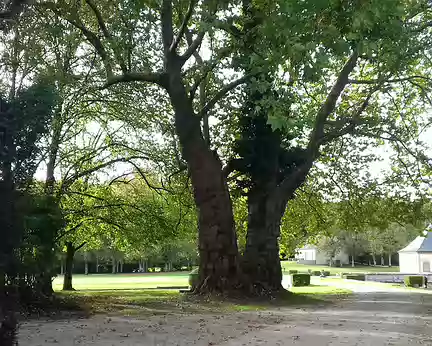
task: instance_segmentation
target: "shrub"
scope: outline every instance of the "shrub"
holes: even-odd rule
[[[190,272],[189,277],[189,286],[193,288],[195,287],[198,281],[199,275],[199,268],[196,268]]]
[[[298,270],[288,270],[288,273],[291,274],[297,274],[298,272]]]
[[[405,286],[410,287],[420,287],[424,285],[424,277],[422,276],[418,276],[405,276],[404,279]]]
[[[322,271],[323,275],[326,276],[330,276],[331,275],[330,271]]]
[[[321,272],[319,271],[315,271],[317,270],[311,272],[312,277],[313,276],[320,276],[321,274]]]
[[[343,278],[346,279],[362,281],[365,281],[365,275],[363,274],[347,274],[343,275]]]
[[[294,287],[305,286],[309,286],[310,284],[310,274],[305,274],[301,273],[303,274],[292,274],[292,286]]]

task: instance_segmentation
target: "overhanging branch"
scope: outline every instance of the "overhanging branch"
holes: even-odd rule
[[[225,95],[238,86],[246,82],[249,77],[250,79],[250,76],[244,76],[226,85],[215,94],[213,98],[208,101],[206,105],[200,110],[198,114],[201,118],[206,114],[210,111],[209,110],[213,108]]]

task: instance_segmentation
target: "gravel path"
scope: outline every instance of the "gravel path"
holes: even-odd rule
[[[356,294],[351,297],[326,306],[311,306],[300,308],[282,308],[269,311],[218,314],[181,314],[170,314],[163,316],[153,316],[144,318],[95,316],[89,319],[56,321],[33,321],[22,324],[20,331],[20,346],[58,345],[62,346],[83,345],[105,346],[118,345],[134,346],[143,345],[177,346],[190,345],[208,346],[213,345],[239,346],[248,345],[288,345],[309,346],[330,345],[334,346],[345,345],[379,346],[384,345],[432,345],[432,300],[430,295],[412,294],[405,292],[373,292]]]

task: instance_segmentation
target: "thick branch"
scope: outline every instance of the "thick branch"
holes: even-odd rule
[[[102,16],[95,3],[91,0],[85,0],[85,1],[89,6],[91,8],[97,19],[98,24],[101,30],[105,37],[106,38],[111,38],[111,36],[107,28]]]
[[[82,221],[76,225],[72,228],[59,235],[55,238],[55,242],[56,242],[66,235],[71,233],[83,225],[84,221]]]
[[[83,247],[88,243],[86,241],[84,242],[77,247],[75,248],[75,252],[82,248]]]
[[[165,55],[166,55],[170,52],[170,48],[173,42],[173,31],[172,8],[172,0],[163,0],[161,12],[162,37]]]
[[[208,113],[210,109],[212,109],[225,95],[238,86],[246,82],[249,77],[250,79],[250,76],[244,76],[226,85],[221,89],[216,94],[198,113],[200,117],[202,117]]]
[[[205,31],[200,31],[202,32],[199,32],[196,38],[192,42],[189,46],[186,51],[181,57],[184,63],[185,62],[194,54],[200,45],[201,45],[206,33]]]
[[[178,34],[175,38],[170,48],[170,51],[175,52],[175,51],[180,43],[187,29],[188,24],[192,16],[195,7],[197,3],[197,0],[190,0],[188,9],[180,28]]]
[[[66,14],[62,12],[63,8],[57,4],[53,2],[45,2],[40,5],[49,9],[61,18],[63,18],[82,32],[82,33],[86,38],[89,43],[93,46],[103,62],[106,73],[107,79],[110,79],[113,75],[112,67],[110,61],[109,56],[102,42],[97,35],[85,27],[81,20],[77,16],[77,14]]]
[[[319,146],[320,141],[324,134],[324,128],[327,118],[335,110],[336,103],[348,82],[349,75],[354,69],[356,65],[358,57],[358,53],[356,49],[350,57],[342,69],[336,81],[324,102],[318,112],[313,130],[311,134],[308,146],[308,151],[311,159],[314,160],[318,154]]]
[[[329,143],[335,139],[345,135],[353,132],[356,126],[361,123],[360,116],[365,111],[369,104],[371,98],[374,93],[378,88],[376,88],[370,92],[364,100],[353,116],[345,121],[346,126],[335,130],[328,133],[320,140],[319,145],[321,145]]]

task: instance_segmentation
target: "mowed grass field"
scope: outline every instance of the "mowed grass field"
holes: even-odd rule
[[[189,272],[175,272],[173,273],[147,273],[125,274],[92,274],[88,275],[76,274],[73,275],[73,287],[77,290],[102,290],[135,289],[156,288],[188,286],[188,276]],[[53,287],[55,291],[62,290],[63,276],[58,275],[53,282]]]
[[[290,270],[297,270],[300,272],[307,272],[309,269],[313,271],[318,271],[322,270],[329,271],[334,275],[335,275],[341,272],[357,273],[363,273],[386,272],[399,272],[399,266],[385,267],[378,266],[372,267],[374,266],[357,266],[353,267],[349,266],[339,267],[332,267],[316,265],[307,265],[299,264],[295,262],[285,261],[281,262],[283,272],[287,273]]]
[[[188,286],[188,276],[189,272],[185,272],[161,273],[111,274],[92,274],[88,275],[78,274],[73,274],[73,285],[76,290],[107,290],[160,288]],[[325,269],[335,275],[341,272],[399,272],[399,267],[370,267],[372,266],[344,267],[340,268],[323,266],[305,265],[285,261],[281,263],[285,276],[289,270],[297,270],[300,272],[307,272],[309,269],[313,271]],[[58,291],[62,289],[63,277],[59,275],[55,279],[53,283],[54,290]]]

